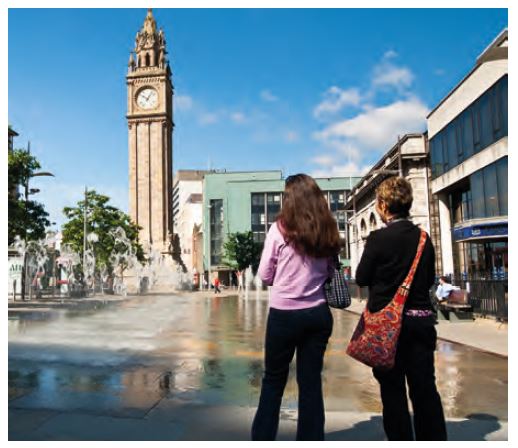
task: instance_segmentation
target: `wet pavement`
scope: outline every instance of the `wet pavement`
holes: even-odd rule
[[[173,296],[165,294],[140,297],[102,307],[75,310],[55,309],[48,313],[20,313],[9,316],[9,440],[248,440],[251,420],[258,401],[261,383],[264,330],[267,313],[267,301],[232,297]],[[507,439],[507,359],[460,345],[439,340],[436,358],[436,374],[451,437],[460,440],[482,440],[491,434],[498,439]],[[326,438],[333,440],[383,440],[378,387],[368,368],[346,356],[343,352],[359,316],[333,309],[334,329],[326,354],[323,378],[327,421]],[[279,439],[292,439],[296,420],[297,386],[292,368],[283,401],[282,418]]]

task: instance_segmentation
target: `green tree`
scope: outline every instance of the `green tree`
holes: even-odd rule
[[[94,190],[89,190],[86,195],[86,204],[84,199],[78,202],[76,207],[64,207],[63,212],[69,220],[62,226],[63,243],[70,245],[71,249],[83,257],[84,219],[85,205],[86,205],[87,235],[94,233],[98,236],[94,248],[94,253],[96,261],[96,270],[98,271],[105,267],[109,273],[113,273],[113,263],[111,256],[114,251],[119,253],[131,250],[140,262],[146,261],[142,247],[138,241],[138,235],[139,227],[133,223],[128,215],[114,206],[107,204],[111,200],[108,196],[99,194]],[[125,232],[127,243],[114,237],[119,227]],[[123,271],[128,265],[122,265]]]
[[[224,262],[229,266],[240,271],[245,270],[248,266],[252,266],[252,270],[255,276],[255,274],[259,265],[262,248],[262,244],[258,243],[254,241],[252,231],[246,232],[238,232],[229,234],[227,240],[224,245]]]
[[[41,166],[38,160],[26,150],[16,149],[8,154],[8,244],[12,244],[17,235],[30,241],[44,238],[46,228],[52,224],[48,219],[48,215],[42,203],[23,197],[18,190],[26,185],[27,182]]]

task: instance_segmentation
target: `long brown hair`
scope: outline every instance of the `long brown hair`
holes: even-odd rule
[[[297,174],[287,178],[284,192],[282,208],[277,218],[281,232],[288,243],[292,245],[298,253],[315,257],[335,256],[340,251],[340,240],[337,223],[332,214],[321,190],[313,178],[305,174]]]

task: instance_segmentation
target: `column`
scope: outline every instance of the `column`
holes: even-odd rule
[[[448,195],[444,193],[437,194],[439,202],[440,233],[443,272],[436,274],[441,275],[453,274],[454,270],[453,263],[453,251],[452,238],[451,219],[448,201]]]

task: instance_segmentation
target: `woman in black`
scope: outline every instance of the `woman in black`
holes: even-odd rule
[[[435,320],[429,290],[435,279],[435,253],[431,242],[428,237],[405,305],[402,328],[398,342],[395,367],[389,370],[373,369],[373,374],[379,382],[383,407],[383,424],[388,440],[414,440],[414,431],[416,440],[447,440],[446,428],[442,405],[435,383],[434,354],[437,336],[435,328]],[[359,286],[369,286],[368,308],[370,312],[379,311],[389,303],[408,273],[417,251],[421,230],[408,219],[413,199],[411,185],[403,178],[393,177],[382,182],[376,191],[376,210],[387,227],[370,233],[360,262],[356,272],[356,281]],[[406,383],[407,381],[414,414],[412,424],[408,406]]]

